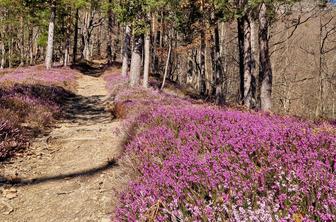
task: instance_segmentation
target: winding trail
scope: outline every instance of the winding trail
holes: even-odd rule
[[[109,112],[104,109],[104,100],[108,94],[105,88],[105,82],[102,77],[94,77],[83,75],[78,79],[78,88],[77,95],[67,101],[66,118],[57,124],[50,134],[36,139],[27,155],[17,158],[0,166],[0,218],[0,222],[42,222],[95,221],[104,222],[110,221],[110,214],[116,202],[116,191],[125,184],[125,173],[114,160],[121,152],[125,134],[119,129],[121,124],[118,120],[114,120]],[[10,180],[14,185],[5,184]]]

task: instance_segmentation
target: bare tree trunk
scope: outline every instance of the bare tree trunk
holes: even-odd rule
[[[21,39],[20,37],[20,66],[23,66],[24,64],[25,55],[24,55],[25,50],[24,47],[25,49],[24,38],[25,38],[24,31],[24,20],[23,16],[24,15],[20,16],[20,33],[21,31],[20,35]]]
[[[84,38],[84,43],[83,41],[84,45],[83,54],[83,58],[88,61],[91,59],[90,48],[90,38],[92,37],[87,36],[83,36]]]
[[[131,35],[131,30],[129,26],[127,25],[125,29],[125,34],[123,46],[122,57],[122,76],[125,77],[127,76],[129,64],[129,53],[130,49]]]
[[[2,33],[0,33],[0,44],[1,56],[0,65],[0,69],[4,69],[5,65],[5,41],[4,34]]]
[[[74,37],[73,54],[72,63],[75,64],[76,62],[77,53],[78,41],[78,27],[79,13],[79,9],[76,9],[75,20],[74,33]]]
[[[5,63],[5,30],[4,25],[2,23],[2,21],[5,16],[5,15],[0,12],[1,13],[0,16],[0,24],[2,24],[4,26],[1,26],[0,27],[0,47],[1,53],[0,68],[1,70],[4,69]]]
[[[245,17],[244,32],[244,92],[243,103],[246,107],[250,108],[254,108],[256,105],[256,68],[256,62],[255,60],[257,43],[256,34],[256,25],[253,17],[251,12]]]
[[[144,67],[144,72],[143,83],[143,87],[147,88],[148,86],[149,73],[150,61],[150,54],[151,46],[150,48],[151,40],[150,31],[147,31],[145,38],[145,45],[144,50],[145,50]]]
[[[29,65],[33,65],[34,57],[33,59],[34,55],[33,53],[34,47],[34,31],[35,31],[33,27],[29,32]]]
[[[259,30],[259,34],[260,56],[260,71],[259,75],[260,93],[260,99],[261,109],[264,111],[270,111],[272,106],[272,101],[271,97],[272,93],[272,70],[269,52],[269,43],[268,34],[269,22],[267,12],[267,6],[264,2],[260,7],[259,21],[260,25]]]
[[[219,104],[224,104],[226,100],[225,95],[224,95],[222,90],[224,78],[224,74],[223,69],[220,52],[220,45],[219,28],[219,24],[216,24],[214,28],[214,47],[213,51],[214,57],[214,72],[215,82],[214,87],[215,87],[214,91],[216,98],[216,103]]]
[[[1,51],[1,56],[0,69],[4,69],[5,63],[5,47],[4,42],[2,39],[0,43]]]
[[[164,31],[164,15],[163,11],[161,11],[160,26],[160,34],[159,45],[161,49],[163,47]]]
[[[201,95],[205,95],[206,93],[206,75],[205,64],[206,60],[205,59],[206,49],[205,34],[205,30],[202,30],[201,33],[200,54],[200,70],[199,87],[199,91]]]
[[[113,51],[112,47],[113,41],[112,37],[113,29],[113,21],[112,4],[112,0],[109,0],[108,12],[108,32],[107,49],[107,55],[108,65],[112,65],[113,63]]]
[[[151,65],[153,74],[154,73],[157,73],[158,66],[157,49],[158,34],[157,27],[157,18],[155,13],[153,13],[152,18],[152,35],[153,39],[152,44],[152,58],[151,62],[152,66]]]
[[[66,30],[65,43],[64,58],[64,62],[63,64],[65,67],[68,66],[69,61],[70,47],[70,39],[71,33],[70,35],[71,29],[71,19],[70,14],[68,14],[66,20]],[[71,12],[71,9],[69,8],[66,10],[69,12]]]
[[[319,22],[319,49],[318,68],[319,82],[318,99],[315,116],[317,117],[322,116],[323,116],[324,110],[324,102],[326,101],[323,101],[324,97],[324,79],[323,60],[323,50],[324,52],[323,43],[323,29],[325,25],[323,24],[322,23],[322,18],[320,15]]]
[[[238,39],[238,44],[239,62],[239,67],[240,85],[240,96],[239,100],[242,101],[243,101],[244,97],[244,38],[244,20],[246,20],[242,17],[241,17],[237,19],[237,23]]]
[[[170,60],[172,52],[172,42],[170,41],[169,45],[169,49],[166,62],[164,75],[163,77],[163,81],[161,87],[161,89],[162,91],[165,85],[165,82],[167,77],[169,68]]]
[[[132,52],[131,64],[130,77],[130,85],[133,86],[138,86],[140,81],[140,74],[142,70],[142,56],[143,40],[143,36],[141,35],[135,35],[134,38],[134,46]]]
[[[67,28],[66,39],[65,46],[64,61],[64,66],[68,66],[69,60],[70,44],[70,34],[68,29]]]
[[[250,18],[251,36],[251,98],[252,96],[251,101],[252,108],[256,108],[257,106],[257,84],[258,72],[257,68],[258,48],[258,29],[255,18],[251,14]]]
[[[54,36],[54,32],[56,13],[56,4],[53,0],[52,2],[51,9],[51,14],[49,23],[48,40],[47,50],[46,54],[45,63],[46,68],[49,69],[52,67],[53,51]]]
[[[13,52],[13,45],[14,41],[12,35],[10,38],[9,44],[8,59],[8,64],[9,68],[12,68],[12,64]]]

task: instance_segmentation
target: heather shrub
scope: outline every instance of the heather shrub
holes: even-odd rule
[[[21,129],[10,121],[0,118],[0,160],[7,158],[9,156],[13,155],[15,152],[28,146],[28,141],[27,139],[22,132]]]
[[[13,82],[17,83],[34,84],[55,85],[63,87],[69,89],[73,90],[75,85],[75,80],[78,73],[68,68],[53,68],[49,70],[46,70],[43,65],[38,65],[40,66],[35,66],[18,68],[14,70],[7,71],[2,75],[0,75],[0,83]]]
[[[114,96],[117,102],[127,104],[127,108],[123,108],[128,120],[133,119],[133,124],[136,128],[134,135],[125,148],[125,156],[120,161],[128,160],[126,164],[132,163],[136,176],[129,186],[122,194],[115,215],[117,221],[335,221],[336,210],[335,175],[336,141],[335,126],[328,123],[315,123],[298,119],[267,114],[246,112],[234,110],[225,110],[215,107],[195,104],[191,101],[184,100],[154,91],[134,88],[119,87]]]
[[[0,130],[1,137],[0,150],[0,160],[10,157],[27,146],[30,138],[40,133],[47,127],[53,123],[55,119],[61,117],[62,113],[62,107],[67,97],[75,96],[70,91],[66,90],[74,86],[75,76],[75,72],[70,72],[70,69],[53,69],[49,71],[39,66],[34,67],[20,68],[14,71],[6,73],[0,77],[1,88],[0,89],[0,124],[2,124]]]
[[[117,217],[121,220],[145,220],[151,218],[160,221],[182,220],[193,221],[213,221],[218,220],[251,221],[294,220],[298,218],[305,221],[334,221],[336,212],[335,175],[336,137],[325,132],[314,132],[315,125],[290,118],[283,118],[261,114],[254,114],[235,111],[223,111],[212,108],[189,108],[161,107],[138,120],[141,130],[126,148],[126,152],[133,156],[138,166],[139,176],[121,198],[121,205],[117,211]]]

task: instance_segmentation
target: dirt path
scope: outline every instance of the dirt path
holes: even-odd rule
[[[125,182],[123,177],[124,173],[113,159],[120,153],[124,136],[118,129],[120,122],[113,120],[109,112],[104,110],[103,101],[107,94],[104,79],[87,76],[82,76],[78,81],[78,96],[68,100],[67,119],[57,124],[57,128],[52,131],[49,135],[36,140],[27,156],[13,160],[14,161],[0,165],[0,181],[2,196],[0,193],[0,222],[12,221],[47,222],[55,221],[59,222],[76,221],[108,221],[115,199],[115,190]],[[9,180],[16,181],[16,185],[2,185]]]

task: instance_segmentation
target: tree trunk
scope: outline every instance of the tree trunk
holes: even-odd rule
[[[132,52],[131,64],[130,77],[130,85],[133,86],[138,86],[140,81],[140,75],[142,67],[142,56],[143,40],[143,36],[141,35],[138,35],[134,36],[134,46]]]
[[[152,20],[152,34],[153,38],[152,45],[152,62],[151,60],[152,67],[152,71],[155,75],[157,73],[158,69],[158,64],[157,51],[158,39],[157,22],[157,18],[155,13],[153,13]]]
[[[199,91],[201,95],[205,95],[206,91],[206,75],[205,64],[206,60],[205,59],[206,49],[205,34],[205,30],[201,30],[201,35],[200,52],[200,70],[199,87]]]
[[[51,7],[51,14],[49,23],[48,38],[47,50],[46,54],[45,63],[46,68],[49,69],[52,67],[53,51],[54,36],[54,32],[56,13],[56,4],[53,0]]]
[[[251,40],[251,32],[250,19],[246,16],[245,15],[244,24],[244,80],[243,78],[244,84],[243,82],[244,88],[243,99],[243,103],[246,107],[251,108],[252,104],[252,88],[251,90],[252,75],[251,71],[252,65],[252,61]]]
[[[163,11],[161,11],[160,26],[160,32],[159,45],[161,49],[163,46],[164,30],[164,15]]]
[[[91,58],[90,53],[90,37],[88,35],[84,35],[83,38],[84,42],[83,55],[84,60],[89,61],[90,61]]]
[[[0,34],[0,44],[1,56],[0,65],[0,69],[4,69],[5,65],[6,58],[5,57],[5,37],[4,33],[1,33],[2,31],[1,29],[0,32],[1,30]]]
[[[252,96],[251,101],[252,108],[256,108],[257,106],[257,82],[258,72],[257,67],[258,49],[258,29],[255,18],[255,17],[250,16],[251,36],[251,98]]]
[[[151,46],[150,48],[151,40],[150,31],[147,31],[145,38],[145,45],[144,50],[145,50],[144,67],[144,74],[143,83],[143,87],[147,88],[148,86],[149,73],[150,61],[150,54]]]
[[[1,52],[1,56],[0,69],[4,69],[5,65],[5,46],[4,41],[2,38],[0,44]]]
[[[161,87],[161,89],[162,91],[165,85],[165,82],[167,77],[169,68],[170,60],[172,52],[172,42],[170,41],[169,45],[169,49],[166,62],[164,75],[163,77],[163,81]]]
[[[67,28],[66,39],[65,46],[64,61],[64,65],[65,67],[68,66],[69,59],[70,45],[70,34]]]
[[[318,99],[315,116],[318,117],[319,117],[323,116],[324,110],[324,105],[325,101],[323,101],[324,95],[324,72],[323,68],[324,60],[323,50],[324,52],[323,43],[323,29],[325,25],[322,22],[322,18],[320,15],[319,22],[319,51],[318,66],[319,86],[318,94]]]
[[[123,46],[122,57],[122,76],[125,77],[126,77],[128,73],[129,61],[130,44],[131,42],[131,30],[129,26],[127,25],[125,29],[125,34]]]
[[[34,28],[32,28],[29,32],[29,65],[33,65],[34,59],[34,41],[35,43],[34,38]]]
[[[18,66],[23,66],[25,62],[24,63],[25,55],[25,51],[24,47],[25,49],[24,38],[25,38],[24,31],[24,20],[23,16],[20,16],[20,33],[21,31],[20,35],[21,39],[20,37],[20,65]]]
[[[220,24],[216,24],[214,28],[214,47],[213,52],[214,56],[214,67],[215,87],[214,91],[216,98],[216,103],[219,104],[224,104],[226,100],[225,96],[222,91],[223,84],[224,78],[223,68],[221,59],[220,50],[220,44],[219,29],[218,25]]]
[[[272,101],[271,97],[272,93],[272,70],[269,52],[269,46],[268,33],[269,23],[267,15],[267,6],[264,2],[260,7],[259,22],[260,23],[259,32],[260,58],[260,71],[259,75],[260,93],[260,101],[262,111],[270,111],[272,105]]]
[[[244,97],[244,35],[244,17],[241,17],[237,19],[237,23],[238,39],[238,44],[239,62],[239,67],[240,85],[240,96],[239,100],[242,101],[243,101]]]
[[[79,9],[76,9],[75,19],[74,36],[73,54],[72,63],[75,64],[76,62],[77,53],[78,41],[78,27],[79,13]]]
[[[13,44],[14,42],[13,37],[10,37],[9,45],[8,49],[9,47],[8,56],[8,67],[11,68],[12,68],[12,64],[13,52]]]
[[[66,19],[66,30],[65,43],[64,58],[64,62],[63,64],[65,67],[68,66],[69,60],[70,49],[70,45],[71,29],[70,31],[71,27],[71,18],[69,14]],[[69,13],[71,9],[69,8],[67,10]]]
[[[108,13],[108,32],[107,49],[107,59],[108,65],[112,65],[113,63],[113,51],[112,47],[113,43],[112,35],[113,31],[113,21],[112,4],[112,0],[109,0]]]

